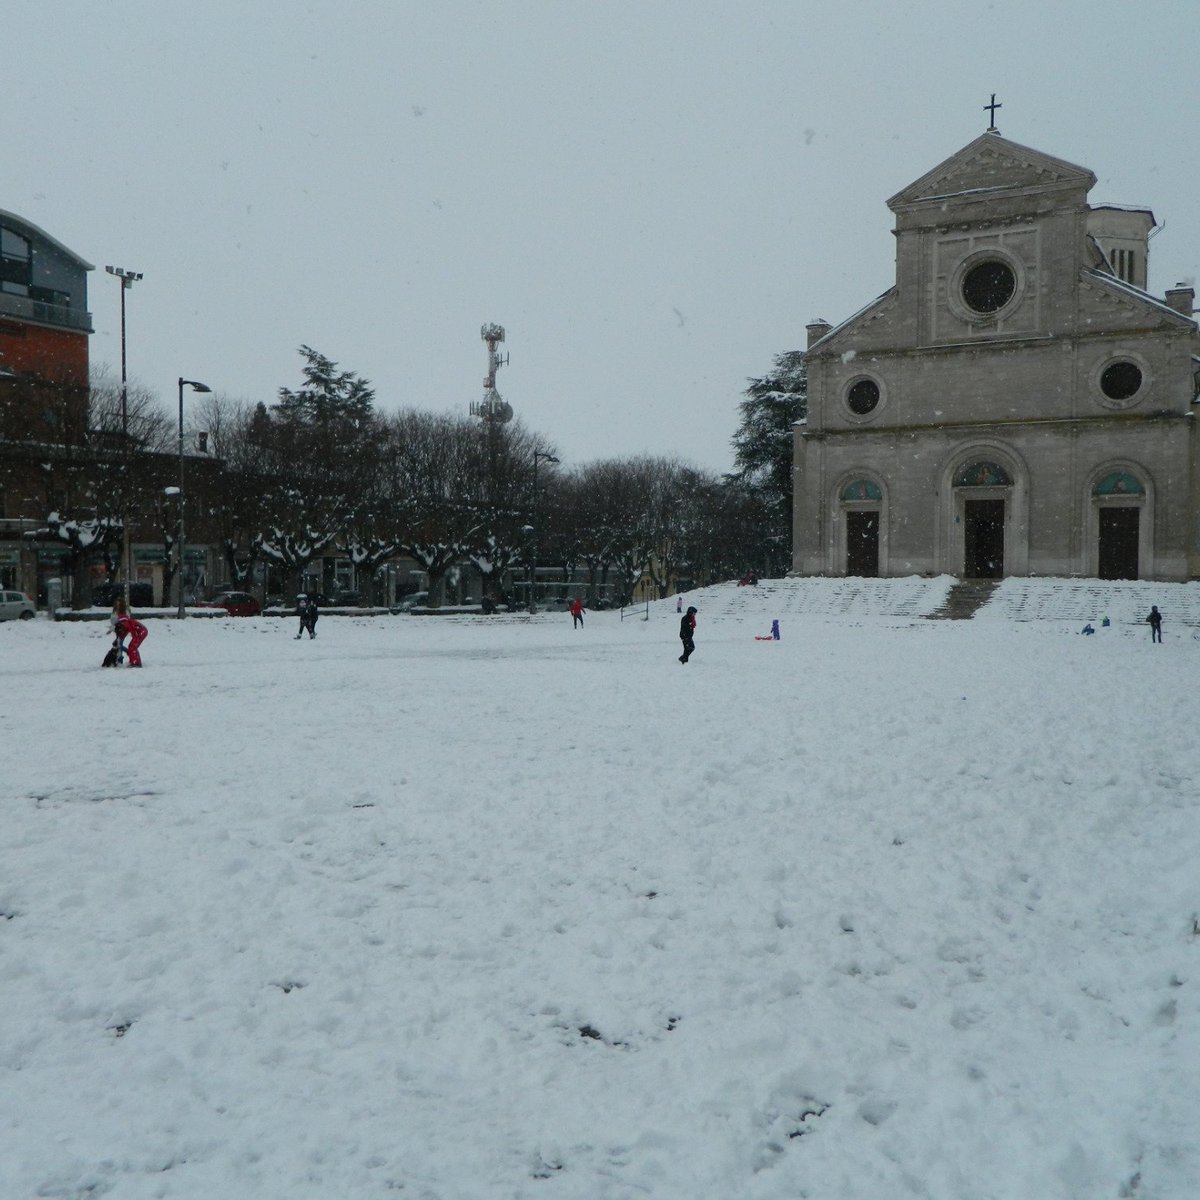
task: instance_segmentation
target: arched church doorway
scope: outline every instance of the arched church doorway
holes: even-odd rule
[[[963,530],[963,561],[962,574],[964,578],[1003,578],[1005,568],[1005,543],[1007,492],[1012,485],[1012,480],[1005,468],[994,462],[976,461],[960,469],[954,479],[954,486],[961,498]]]
[[[860,577],[877,577],[879,573],[879,511],[847,512],[847,558],[846,575]]]
[[[843,511],[845,531],[845,572],[847,576],[874,578],[880,575],[880,541],[882,490],[873,480],[859,478],[843,486],[839,497]]]
[[[1098,505],[1097,520],[1098,544],[1097,573],[1099,578],[1109,580],[1127,579],[1134,580],[1139,577],[1140,526],[1145,489],[1136,477],[1125,471],[1113,471],[1100,480],[1093,489],[1093,500]]]
[[[1002,578],[1004,571],[1004,545],[1005,501],[1001,499],[969,499],[964,502],[964,560],[963,575],[967,578]]]

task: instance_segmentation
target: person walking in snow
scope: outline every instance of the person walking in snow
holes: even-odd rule
[[[584,623],[583,618],[585,611],[586,611],[579,597],[574,597],[570,605],[569,610],[573,619],[573,628],[582,627]]]
[[[129,667],[142,667],[139,647],[147,635],[147,628],[129,614],[127,605],[123,596],[118,596],[114,602],[109,622],[109,629],[122,646],[125,638],[129,637],[129,645],[127,649]]]
[[[689,606],[686,612],[681,619],[679,635],[683,646],[683,652],[679,659],[679,663],[686,664],[695,649],[694,638],[694,632],[696,625],[697,608]]]
[[[311,639],[315,637],[315,628],[316,622],[319,617],[319,608],[315,597],[311,598],[305,594],[300,594],[298,598],[296,612],[299,619],[299,629],[294,639],[299,640],[307,630]]]
[[[1146,620],[1150,624],[1152,636],[1152,642],[1162,643],[1162,615],[1158,610],[1156,605],[1152,605],[1151,611]]]

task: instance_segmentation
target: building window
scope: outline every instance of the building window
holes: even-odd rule
[[[852,419],[863,420],[874,417],[887,398],[887,391],[879,379],[861,373],[842,386],[841,399]]]
[[[844,502],[882,502],[882,493],[878,484],[871,480],[861,478],[844,485],[839,498]]]
[[[1012,480],[1005,468],[994,462],[976,462],[961,468],[954,478],[954,487],[984,487],[1011,486]]]
[[[1144,488],[1139,480],[1130,473],[1122,471],[1115,471],[1108,474],[1096,484],[1093,490],[1093,495],[1106,497],[1111,496],[1137,496],[1144,495]]]
[[[60,290],[37,286],[29,286],[28,293],[31,299],[44,303],[61,307],[69,308],[71,304],[70,294]]]
[[[865,416],[873,412],[879,404],[881,399],[881,390],[878,382],[870,378],[860,378],[851,384],[846,392],[846,403],[851,412],[857,416]]]
[[[1105,367],[1100,376],[1100,387],[1107,399],[1115,401],[1125,401],[1135,396],[1142,387],[1143,379],[1142,371],[1137,364],[1129,360],[1117,360]]]
[[[997,259],[988,259],[968,269],[962,279],[961,292],[964,303],[974,312],[980,314],[991,314],[1004,307],[1015,296],[1017,280],[1013,269],[1006,263]]]
[[[32,260],[31,243],[25,237],[6,227],[0,226],[0,290],[11,294],[28,295],[32,277]]]
[[[1135,254],[1133,250],[1127,249],[1113,249],[1112,254],[1112,262],[1114,273],[1117,277],[1126,282],[1133,283],[1135,268]]]

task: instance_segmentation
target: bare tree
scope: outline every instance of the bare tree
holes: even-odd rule
[[[394,501],[400,546],[428,575],[431,606],[441,602],[446,574],[452,566],[465,562],[478,543],[487,523],[479,497],[478,470],[478,428],[466,418],[408,410],[394,414],[384,467],[384,484]]]
[[[174,448],[177,441],[177,420],[152,390],[137,381],[131,381],[127,388],[124,407],[122,401],[120,380],[113,377],[107,364],[101,364],[92,374],[88,400],[88,434],[95,445],[118,446],[127,432],[131,447],[137,450],[153,452],[165,452]]]

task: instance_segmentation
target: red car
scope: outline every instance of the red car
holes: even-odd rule
[[[253,596],[245,592],[227,591],[217,594],[208,601],[197,603],[196,607],[211,608],[223,608],[230,616],[255,616],[261,613],[261,605]]]

